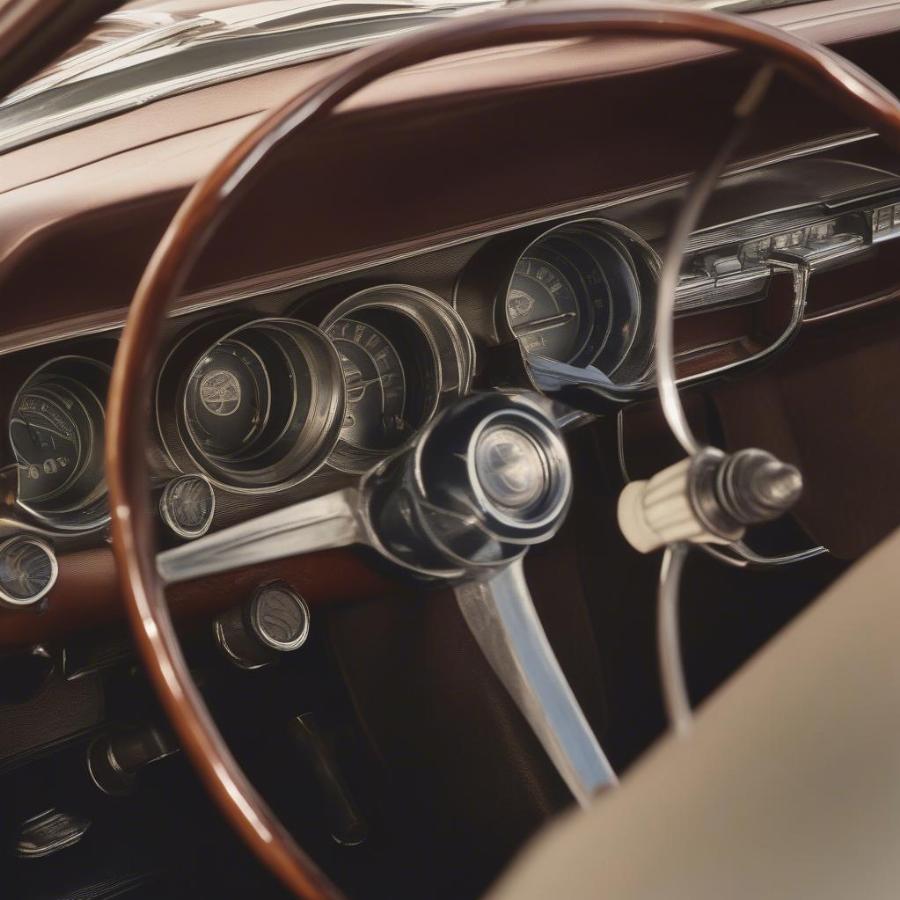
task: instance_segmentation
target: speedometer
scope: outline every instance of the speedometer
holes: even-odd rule
[[[565,273],[566,260],[554,258],[553,262],[536,256],[522,258],[517,264],[507,299],[507,312],[512,330],[527,351],[541,354],[557,360],[568,361],[578,357],[589,339],[595,317],[590,301],[584,302],[584,286],[578,272]]]
[[[379,330],[363,322],[348,318],[337,321],[327,332],[337,348],[340,356],[347,390],[347,408],[340,438],[356,449],[390,450],[402,443],[409,434],[410,426],[404,415],[407,393],[404,367],[397,349]]]
[[[533,241],[516,260],[502,307],[506,331],[519,342],[525,353],[582,368],[592,365],[617,384],[633,381],[644,375],[650,360],[653,292],[656,276],[656,261],[650,249],[634,235],[601,220],[580,220],[552,228]]]
[[[332,466],[345,472],[362,473],[410,439],[429,421],[442,403],[465,395],[470,385],[474,364],[474,350],[466,328],[454,310],[437,296],[411,285],[383,285],[363,290],[335,306],[321,324],[339,352],[347,393],[347,407],[340,437],[329,461]]]

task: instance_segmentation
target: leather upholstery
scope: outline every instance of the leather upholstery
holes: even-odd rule
[[[900,534],[899,530],[856,566],[703,706],[688,738],[664,740],[628,773],[617,791],[599,799],[589,812],[566,817],[534,842],[491,894],[492,900],[528,900],[546,897],[713,900],[896,898],[900,879]]]

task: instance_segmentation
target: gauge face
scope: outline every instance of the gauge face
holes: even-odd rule
[[[205,453],[212,458],[227,458],[248,453],[263,430],[268,419],[270,402],[270,386],[265,366],[259,355],[243,342],[238,340],[225,340],[213,347],[199,362],[189,377],[185,393],[186,412],[198,442]]]
[[[39,502],[59,494],[79,471],[83,452],[83,436],[90,440],[90,435],[82,435],[86,419],[75,397],[66,389],[52,384],[27,390],[20,395],[10,423],[10,439],[20,466],[20,496],[30,502]]]
[[[388,285],[364,290],[337,305],[322,325],[341,357],[347,396],[347,411],[339,441],[329,461],[332,466],[344,472],[361,473],[404,444],[432,418],[440,403],[442,392],[454,397],[467,388],[471,375],[471,362],[463,349],[464,325],[457,334],[454,316],[443,312],[441,299],[405,285]]]
[[[567,277],[561,266],[545,259],[527,256],[518,261],[507,300],[507,313],[512,331],[528,352],[567,362],[577,357],[585,341],[585,333],[590,331],[593,311],[590,301],[585,302],[585,290],[579,273],[573,272]]]
[[[42,541],[27,537],[16,537],[0,546],[0,596],[7,604],[22,605],[37,602],[50,590],[57,577],[57,564],[52,552]]]
[[[346,402],[339,354],[323,332],[306,322],[266,317],[217,334],[206,325],[184,337],[166,360],[157,388],[157,413],[161,426],[175,392],[174,424],[190,465],[194,465],[217,484],[242,491],[266,491],[285,487],[307,476],[324,462],[338,438]],[[195,536],[198,523],[168,524],[184,536]],[[173,523],[177,518],[174,510],[168,510]]]
[[[31,376],[19,391],[13,403],[8,426],[10,442],[18,464],[18,502],[32,513],[61,527],[75,530],[94,527],[106,517],[103,459],[105,418],[102,398],[105,394],[108,381],[108,369],[99,363],[79,357],[62,357],[47,364]]]
[[[188,474],[174,478],[166,486],[161,494],[159,503],[160,513],[165,524],[179,537],[190,538],[198,537],[206,533],[211,525],[215,510],[215,495],[209,480],[199,475]]]
[[[340,439],[357,450],[388,451],[402,444],[409,435],[410,427],[404,415],[407,395],[406,380],[402,361],[393,344],[375,327],[353,319],[340,319],[326,331],[339,352],[347,390],[347,408]]]
[[[507,327],[526,353],[583,368],[592,365],[614,381],[626,382],[647,370],[651,340],[649,326],[653,317],[642,315],[643,290],[652,290],[656,282],[652,253],[635,238],[619,234],[610,224],[590,219],[552,228],[530,245],[516,263],[505,298],[504,311]]]

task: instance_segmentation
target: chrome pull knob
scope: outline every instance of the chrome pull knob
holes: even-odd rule
[[[749,448],[731,454],[720,466],[716,493],[723,508],[736,521],[748,525],[774,520],[791,509],[795,505],[803,490],[803,480],[800,471],[794,466],[783,462],[764,450]]]
[[[304,599],[286,583],[274,582],[259,589],[249,601],[220,615],[214,622],[214,633],[219,647],[231,662],[243,669],[256,669],[276,661],[280,655],[299,649],[307,640],[310,627],[310,611]]]

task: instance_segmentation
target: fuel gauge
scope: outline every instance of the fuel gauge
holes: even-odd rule
[[[100,363],[82,357],[60,357],[38,369],[26,382],[15,397],[9,422],[9,438],[18,466],[18,503],[35,516],[62,528],[77,529],[93,527],[102,522],[106,515],[103,461],[105,415],[103,402],[108,384],[108,369]]]

